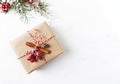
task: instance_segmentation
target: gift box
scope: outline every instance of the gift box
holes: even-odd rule
[[[63,50],[61,46],[55,36],[46,22],[43,23],[26,32],[17,38],[12,41],[11,44],[11,45],[17,56],[18,60],[20,60],[20,61],[24,68],[27,73],[30,73],[35,70],[39,68],[43,65],[47,63],[51,60],[56,57],[60,54],[63,53]]]

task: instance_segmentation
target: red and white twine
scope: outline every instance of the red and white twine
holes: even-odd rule
[[[54,35],[53,35],[47,39],[45,41],[45,37],[41,34],[40,35],[40,31],[37,29],[34,30],[36,31],[34,36],[28,31],[27,31],[30,36],[33,40],[34,44],[39,45],[46,43],[51,40],[51,39],[55,37]],[[31,51],[26,51],[24,55],[18,58],[19,59],[20,59],[28,55],[33,53],[33,50],[29,50]]]

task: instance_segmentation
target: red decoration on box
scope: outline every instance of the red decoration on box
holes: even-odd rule
[[[54,37],[54,35],[49,38],[46,40],[45,41],[45,37],[42,35],[41,35],[39,30],[37,29],[35,29],[35,35],[32,35],[28,30],[28,33],[33,40],[33,42],[26,42],[26,45],[34,49],[31,50],[26,52],[25,53],[25,54],[17,59],[21,59],[21,58],[26,56],[29,55],[29,57],[27,57],[27,60],[31,62],[31,63],[36,62],[39,60],[43,60],[46,61],[47,64],[47,60],[45,58],[45,54],[49,54],[52,52],[46,48],[49,48],[50,46],[50,45],[46,43]]]

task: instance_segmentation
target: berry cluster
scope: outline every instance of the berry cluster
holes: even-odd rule
[[[4,2],[5,3],[0,3],[0,7],[1,11],[5,13],[8,12],[8,11],[11,7],[10,3]]]
[[[40,59],[41,60],[45,59],[44,58],[45,53],[42,52],[37,49],[39,48],[36,48],[33,52],[33,53],[26,59],[32,63]]]
[[[35,62],[40,59],[41,60],[42,60],[46,61],[45,57],[45,53],[39,50],[39,48],[48,48],[50,46],[48,44],[42,44],[44,45],[40,45],[40,47],[38,46],[37,45],[33,51],[33,53],[26,59],[32,63]]]

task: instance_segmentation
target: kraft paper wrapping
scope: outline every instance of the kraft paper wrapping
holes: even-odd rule
[[[29,34],[27,32],[25,33],[19,37],[15,39],[11,42],[11,45],[16,54],[18,58],[22,56],[27,50],[29,50],[33,49],[25,45],[26,42],[31,42],[33,41]],[[48,62],[59,55],[59,54],[63,53],[63,49],[62,48],[58,42],[56,38],[57,37],[53,37],[52,39],[47,42],[50,46],[48,49],[52,52],[49,54],[45,54],[45,57]],[[27,73],[30,73],[35,70],[39,68],[43,65],[47,63],[46,62],[42,60],[39,60],[36,62],[31,63],[27,60],[25,59],[30,55],[28,55],[24,57],[20,59],[19,59],[23,66]],[[37,29],[39,29],[42,35],[43,35],[47,38],[48,38],[53,35],[54,35],[50,28],[46,22],[43,23],[37,26],[30,30],[30,31],[33,35],[35,32],[34,33],[34,28]]]

